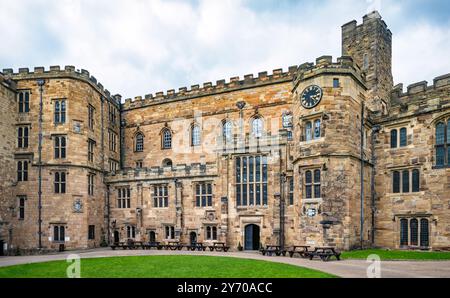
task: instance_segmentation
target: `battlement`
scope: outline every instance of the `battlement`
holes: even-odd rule
[[[437,89],[444,88],[450,88],[450,73],[445,75],[439,76],[433,79],[433,84],[429,86],[427,81],[423,81],[411,84],[407,86],[406,93],[404,90],[404,86],[402,83],[395,85],[391,93],[392,99],[397,99],[401,100],[414,95],[415,96],[427,95],[429,93]]]
[[[393,33],[389,30],[387,25],[378,11],[374,11],[370,13],[369,13],[364,16],[363,17],[363,21],[362,23],[358,25],[357,21],[353,20],[343,25],[342,26],[342,32],[346,34],[351,33],[349,32],[355,31],[362,30],[371,26],[374,22],[377,23],[381,24],[381,26],[391,37]]]
[[[34,67],[34,71],[32,71],[28,68],[19,68],[17,72],[10,68],[3,69],[3,74],[8,78],[15,80],[37,79],[40,78],[44,79],[57,78],[72,78],[82,80],[88,83],[101,94],[109,100],[119,106],[120,106],[121,95],[116,95],[112,96],[109,91],[93,76],[88,71],[84,69],[78,70],[73,66],[66,66],[63,68],[59,66],[50,66],[48,70],[43,67]]]
[[[161,167],[155,167],[136,169],[131,168],[127,168],[121,171],[108,175],[108,182],[121,181],[135,180],[146,179],[173,179],[183,177],[189,177],[196,176],[200,177],[218,175],[217,165],[214,161],[210,163],[205,163],[179,164],[171,166]]]
[[[227,83],[224,79],[216,81],[216,85],[211,82],[206,82],[201,85],[192,85],[189,90],[187,87],[179,87],[178,92],[173,89],[171,89],[165,93],[161,91],[154,94],[148,94],[143,97],[138,95],[134,99],[128,98],[123,105],[123,110],[133,109],[149,105],[180,100],[185,100],[198,97],[206,96],[249,88],[253,88],[270,84],[291,81],[297,71],[297,66],[290,66],[286,72],[281,69],[274,69],[271,75],[266,72],[259,72],[257,78],[252,74],[246,74],[242,80],[239,76],[231,77]]]
[[[333,74],[336,75],[350,74],[356,79],[365,87],[365,76],[361,70],[357,63],[355,63],[352,57],[348,56],[340,56],[334,63],[332,56],[322,56],[317,58],[315,63],[304,63],[299,66],[294,79],[294,86],[297,86],[299,82],[313,77],[319,75]]]

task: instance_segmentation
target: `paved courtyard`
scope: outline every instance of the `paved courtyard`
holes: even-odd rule
[[[79,254],[81,258],[93,258],[102,257],[125,256],[162,255],[205,255],[244,258],[262,260],[289,264],[318,270],[336,275],[341,277],[354,278],[367,278],[367,269],[370,264],[364,260],[348,260],[324,262],[317,260],[310,260],[298,258],[280,257],[271,257],[263,256],[256,252],[202,252],[154,250],[116,250],[114,251],[109,248],[102,248],[91,250],[66,252],[48,255],[32,256],[16,256],[0,257],[0,267],[21,264],[59,260],[63,260],[70,254]],[[381,277],[388,278],[397,278],[401,277],[410,278],[417,278],[450,277],[450,261],[381,261]]]

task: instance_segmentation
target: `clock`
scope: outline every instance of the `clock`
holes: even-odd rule
[[[323,91],[322,90],[319,86],[315,85],[312,85],[305,88],[300,97],[300,100],[303,107],[307,109],[310,109],[318,105],[321,100],[323,95]]]

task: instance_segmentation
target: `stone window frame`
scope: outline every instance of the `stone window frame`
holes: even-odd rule
[[[307,201],[314,200],[318,200],[322,199],[322,170],[321,166],[317,166],[315,167],[310,167],[302,169],[302,183],[304,191],[303,192],[303,199]],[[311,172],[311,182],[307,182],[307,172]],[[311,189],[311,196],[309,199],[307,196],[307,188],[310,187]],[[315,175],[318,170],[319,172],[320,177],[318,183],[316,180],[316,175]],[[320,188],[319,189],[319,196],[316,196],[316,187]]]
[[[112,127],[116,127],[117,117],[117,110],[115,106],[110,102],[108,102],[108,115],[109,122]]]
[[[133,138],[133,142],[134,152],[143,152],[145,147],[145,135],[142,131],[138,130],[134,135]]]
[[[173,132],[169,127],[165,126],[165,127],[161,129],[160,133],[161,141],[161,149],[163,150],[167,150],[172,148],[173,134]]]
[[[214,185],[213,181],[207,180],[209,181],[194,181],[193,184],[193,188],[194,206],[196,208],[212,208],[213,206],[214,196],[215,198],[213,189]],[[205,204],[203,204],[203,196],[205,200]],[[212,190],[211,191],[210,193],[208,189]],[[204,194],[203,190],[205,190]],[[198,193],[197,191],[198,188]]]
[[[117,209],[131,209],[131,187],[129,186],[118,186],[120,187],[116,187],[117,193]]]
[[[136,169],[142,169],[143,167],[143,161],[144,160],[140,159],[135,161],[135,165]]]
[[[395,195],[410,194],[415,194],[420,193],[421,180],[421,175],[422,171],[420,167],[404,167],[402,168],[395,168],[391,169],[390,182],[390,193]],[[408,175],[407,185],[405,182],[405,173],[409,174]],[[398,180],[398,191],[395,182],[397,176]],[[408,191],[405,191],[405,185],[409,186],[408,187]],[[416,181],[416,172],[418,175],[418,180],[416,184]]]
[[[152,187],[151,195],[152,201],[152,208],[159,208],[157,209],[169,208],[169,197],[170,199],[169,192],[169,184],[167,183],[163,183],[159,184],[153,184]]]
[[[325,134],[324,121],[324,112],[318,112],[312,114],[300,117],[300,129],[301,133],[300,137],[300,141],[305,143],[307,144],[316,142],[324,138]],[[319,136],[317,137],[315,133],[316,132],[316,128],[315,124],[318,120],[320,122],[319,129]],[[308,122],[311,126],[310,129],[310,133],[311,137],[309,140],[308,136]]]
[[[295,190],[295,180],[294,176],[287,176],[287,183],[288,205],[290,206],[294,206]]]
[[[18,112],[20,114],[25,114],[30,112],[30,104],[31,90],[29,89],[21,89],[23,90],[18,90],[17,96]]]
[[[164,239],[167,240],[172,240],[176,239],[175,230],[175,225],[174,225],[166,224],[168,225],[163,225],[164,231]]]
[[[29,124],[19,124],[21,125],[17,125],[17,139],[16,148],[21,149],[25,149],[29,148],[30,142],[29,144],[30,138],[31,125]]]
[[[87,174],[88,184],[87,182],[88,195],[90,196],[94,196],[95,184],[95,178],[96,174],[91,172]]]
[[[88,150],[87,155],[89,164],[90,163],[94,163],[95,159],[95,151],[96,141],[90,138],[89,137],[87,142],[88,144]]]
[[[66,170],[55,170],[57,171],[53,171],[53,190],[54,194],[65,194],[67,193],[67,189],[68,173]]]
[[[109,151],[116,153],[117,151],[117,140],[118,138],[117,133],[112,130],[109,129],[108,132],[109,147]]]
[[[109,158],[109,171],[112,172],[117,172],[117,171],[119,168],[119,162],[117,160]]]
[[[269,202],[269,165],[268,160],[269,156],[265,154],[244,154],[242,155],[236,155],[233,162],[234,182],[234,192],[236,200],[236,206],[238,209],[257,208],[268,208]],[[248,163],[250,156],[255,160],[253,165],[254,169],[253,176],[254,174],[253,182],[249,180],[250,172],[247,164],[247,181],[244,183],[244,163],[243,161],[245,157]],[[253,184],[254,200],[253,204],[250,204],[250,185]],[[260,177],[259,181],[256,181],[258,174],[256,157],[259,157],[259,173]],[[257,194],[258,184],[260,192],[259,203],[258,205],[258,198]],[[244,196],[244,188],[246,188],[246,197],[245,205],[243,200]],[[238,171],[238,158],[239,160],[239,180],[237,175]],[[266,172],[264,176],[264,168]],[[266,195],[264,197],[264,191]]]
[[[210,241],[217,241],[218,239],[218,227],[217,225],[213,225],[209,224],[204,226],[205,234],[205,240]]]
[[[136,237],[136,226],[134,225],[128,224],[130,225],[126,225],[125,230],[126,228],[126,233],[127,239],[135,239]]]
[[[227,118],[228,119],[223,119],[221,122],[221,133],[222,139],[224,143],[228,143],[232,142],[234,134],[233,133],[234,129],[234,125],[232,120]]]
[[[50,136],[53,140],[53,155],[54,159],[66,159],[67,157],[68,138],[66,134],[54,134]],[[61,141],[61,140],[64,140],[64,146]],[[57,142],[58,139],[58,144]]]
[[[59,243],[63,243],[65,242],[66,234],[66,225],[64,224],[52,224],[52,233],[53,237],[52,238],[52,242]]]
[[[92,131],[94,131],[95,127],[95,108],[92,104],[88,104],[87,106],[88,112],[88,128]]]
[[[399,215],[395,215],[394,220],[398,222],[397,226],[397,243],[400,248],[407,248],[411,247],[416,248],[429,248],[431,243],[431,237],[432,235],[431,230],[432,216],[429,214],[401,214]],[[417,223],[417,230],[413,232],[416,234],[414,238],[412,236],[412,228],[411,223],[414,219]],[[424,227],[422,223],[426,220],[427,230],[425,233],[422,231]],[[406,235],[403,226],[406,221]],[[406,236],[406,243],[404,241]],[[426,239],[422,239],[423,236]],[[421,245],[426,244],[428,245]],[[417,242],[417,244],[414,243]]]
[[[29,169],[30,163],[31,163],[29,159],[18,159],[16,162],[17,178],[16,176],[17,182],[24,182],[28,181],[29,175]]]
[[[390,150],[394,150],[399,149],[406,148],[411,144],[408,144],[408,136],[411,130],[409,120],[408,122],[404,122],[395,124],[388,127],[389,131],[389,146]],[[402,136],[404,136],[404,142],[401,141],[403,140]],[[395,141],[394,139],[394,133],[395,134]]]
[[[53,119],[54,125],[62,125],[66,123],[67,121],[68,102],[66,98],[56,98],[51,100],[54,107],[53,110]]]
[[[25,215],[27,196],[25,195],[18,195],[17,198],[18,209],[18,213],[17,216],[18,220],[25,220]]]
[[[190,143],[191,147],[194,147],[201,146],[202,142],[202,130],[200,124],[196,122],[193,122],[190,127]]]
[[[450,115],[447,114],[436,119],[433,123],[433,130],[434,134],[433,135],[434,139],[433,146],[433,151],[434,163],[433,168],[446,168],[450,167]],[[442,124],[444,132],[442,144],[437,144],[438,137],[437,139],[438,125]],[[443,164],[438,164],[438,149],[443,149]]]
[[[257,115],[252,116],[250,120],[250,122],[251,136],[255,138],[261,138],[264,136],[265,132],[265,119],[259,114],[255,114]],[[256,121],[260,122],[260,125],[256,126],[255,125]]]

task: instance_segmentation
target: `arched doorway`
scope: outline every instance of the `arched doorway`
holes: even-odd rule
[[[120,238],[119,231],[115,230],[114,233],[114,243],[118,243],[120,242]]]
[[[197,243],[197,233],[195,232],[190,232],[190,244],[193,245]]]
[[[244,244],[244,249],[247,250],[259,250],[260,246],[260,228],[258,225],[252,224],[248,224],[250,225],[245,226],[245,231],[244,235],[245,239]]]
[[[156,235],[155,231],[150,231],[149,234],[149,242],[152,243],[156,242]]]

